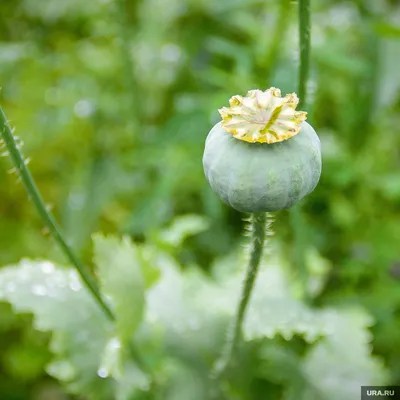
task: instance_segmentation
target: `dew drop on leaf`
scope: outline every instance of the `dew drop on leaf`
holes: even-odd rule
[[[41,263],[42,271],[47,274],[53,273],[55,269],[53,264],[52,263],[48,261],[45,261]]]
[[[101,378],[107,378],[108,376],[108,370],[105,368],[99,368],[97,372],[98,376]]]
[[[74,291],[79,291],[81,289],[81,285],[78,281],[74,280],[69,283],[69,285],[70,289]]]
[[[121,347],[121,343],[119,339],[117,338],[112,338],[109,342],[109,344],[110,348],[116,350],[116,349],[120,349]]]

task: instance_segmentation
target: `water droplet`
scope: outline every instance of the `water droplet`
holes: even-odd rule
[[[45,296],[47,294],[47,290],[45,286],[41,285],[38,285],[36,284],[32,286],[32,292],[34,295],[41,296]]]
[[[75,280],[72,280],[69,284],[70,289],[76,292],[77,291],[79,291],[82,287],[79,281]]]
[[[97,373],[100,378],[107,378],[109,373],[107,369],[102,367],[98,369]]]
[[[52,263],[48,261],[43,261],[41,265],[42,267],[42,271],[47,274],[49,274],[53,272],[54,270],[55,269],[53,264]]]
[[[113,338],[109,341],[109,345],[110,349],[117,349],[121,348],[121,344],[119,339],[117,338]]]

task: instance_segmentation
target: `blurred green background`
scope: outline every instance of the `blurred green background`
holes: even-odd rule
[[[242,240],[242,216],[226,206],[212,193],[203,175],[201,160],[205,137],[219,117],[217,109],[225,105],[232,95],[246,93],[248,89],[278,87],[284,93],[297,91],[298,47],[297,5],[295,1],[249,0],[0,0],[0,101],[23,146],[23,152],[31,160],[29,165],[44,196],[73,245],[87,263],[91,264],[91,234],[96,231],[129,235],[138,243],[148,242],[180,216],[194,214],[208,222],[208,228],[184,241],[173,252],[183,270],[194,264],[207,272],[215,261],[239,247]],[[318,188],[303,203],[303,241],[307,254],[329,267],[325,285],[313,301],[315,306],[361,305],[374,317],[372,351],[384,361],[390,383],[400,385],[400,15],[400,5],[397,0],[312,1],[312,51],[307,118],[321,137],[323,153],[323,174]],[[50,359],[47,334],[33,329],[30,315],[15,315],[7,302],[0,303],[0,399],[68,399],[57,383],[44,373],[44,367]],[[0,266],[16,264],[21,258],[46,259],[66,263],[39,219],[7,157],[0,158]],[[293,239],[287,210],[276,215],[274,240],[291,261]]]

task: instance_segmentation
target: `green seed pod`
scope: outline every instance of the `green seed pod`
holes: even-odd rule
[[[313,128],[305,121],[307,113],[295,110],[299,100],[294,93],[282,98],[279,89],[272,88],[264,92],[257,90],[249,91],[246,97],[234,96],[230,101],[230,107],[219,110],[223,120],[214,126],[207,137],[203,158],[204,172],[211,187],[223,201],[242,212],[257,212],[276,211],[290,207],[314,190],[319,180],[321,172],[321,152],[319,139]]]

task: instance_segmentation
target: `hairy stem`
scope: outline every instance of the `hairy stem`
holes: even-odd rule
[[[96,282],[90,273],[75,254],[65,239],[58,225],[53,216],[46,206],[33,178],[28,168],[3,111],[0,106],[0,131],[10,157],[20,175],[21,179],[27,190],[30,198],[34,204],[42,220],[51,233],[57,243],[65,255],[77,270],[88,289],[96,301],[109,319],[114,321],[114,316],[107,304],[103,300]]]
[[[223,353],[216,365],[216,373],[217,377],[223,375],[229,365],[240,337],[244,318],[254,285],[257,275],[265,241],[266,233],[267,216],[265,212],[251,215],[251,242],[250,257],[240,299],[233,322],[228,332],[227,339]]]
[[[310,38],[311,30],[310,7],[310,0],[299,0],[298,19],[299,17],[299,50],[300,60],[298,80],[298,86],[299,108],[303,110],[306,106],[307,102],[307,85],[309,76],[310,60]],[[305,263],[304,244],[304,239],[306,232],[306,226],[301,211],[301,204],[296,204],[290,211],[290,221],[293,232],[294,243],[293,244],[294,251],[293,252],[294,263],[300,272],[301,279],[303,284],[303,296],[307,299],[307,289],[308,275]]]

